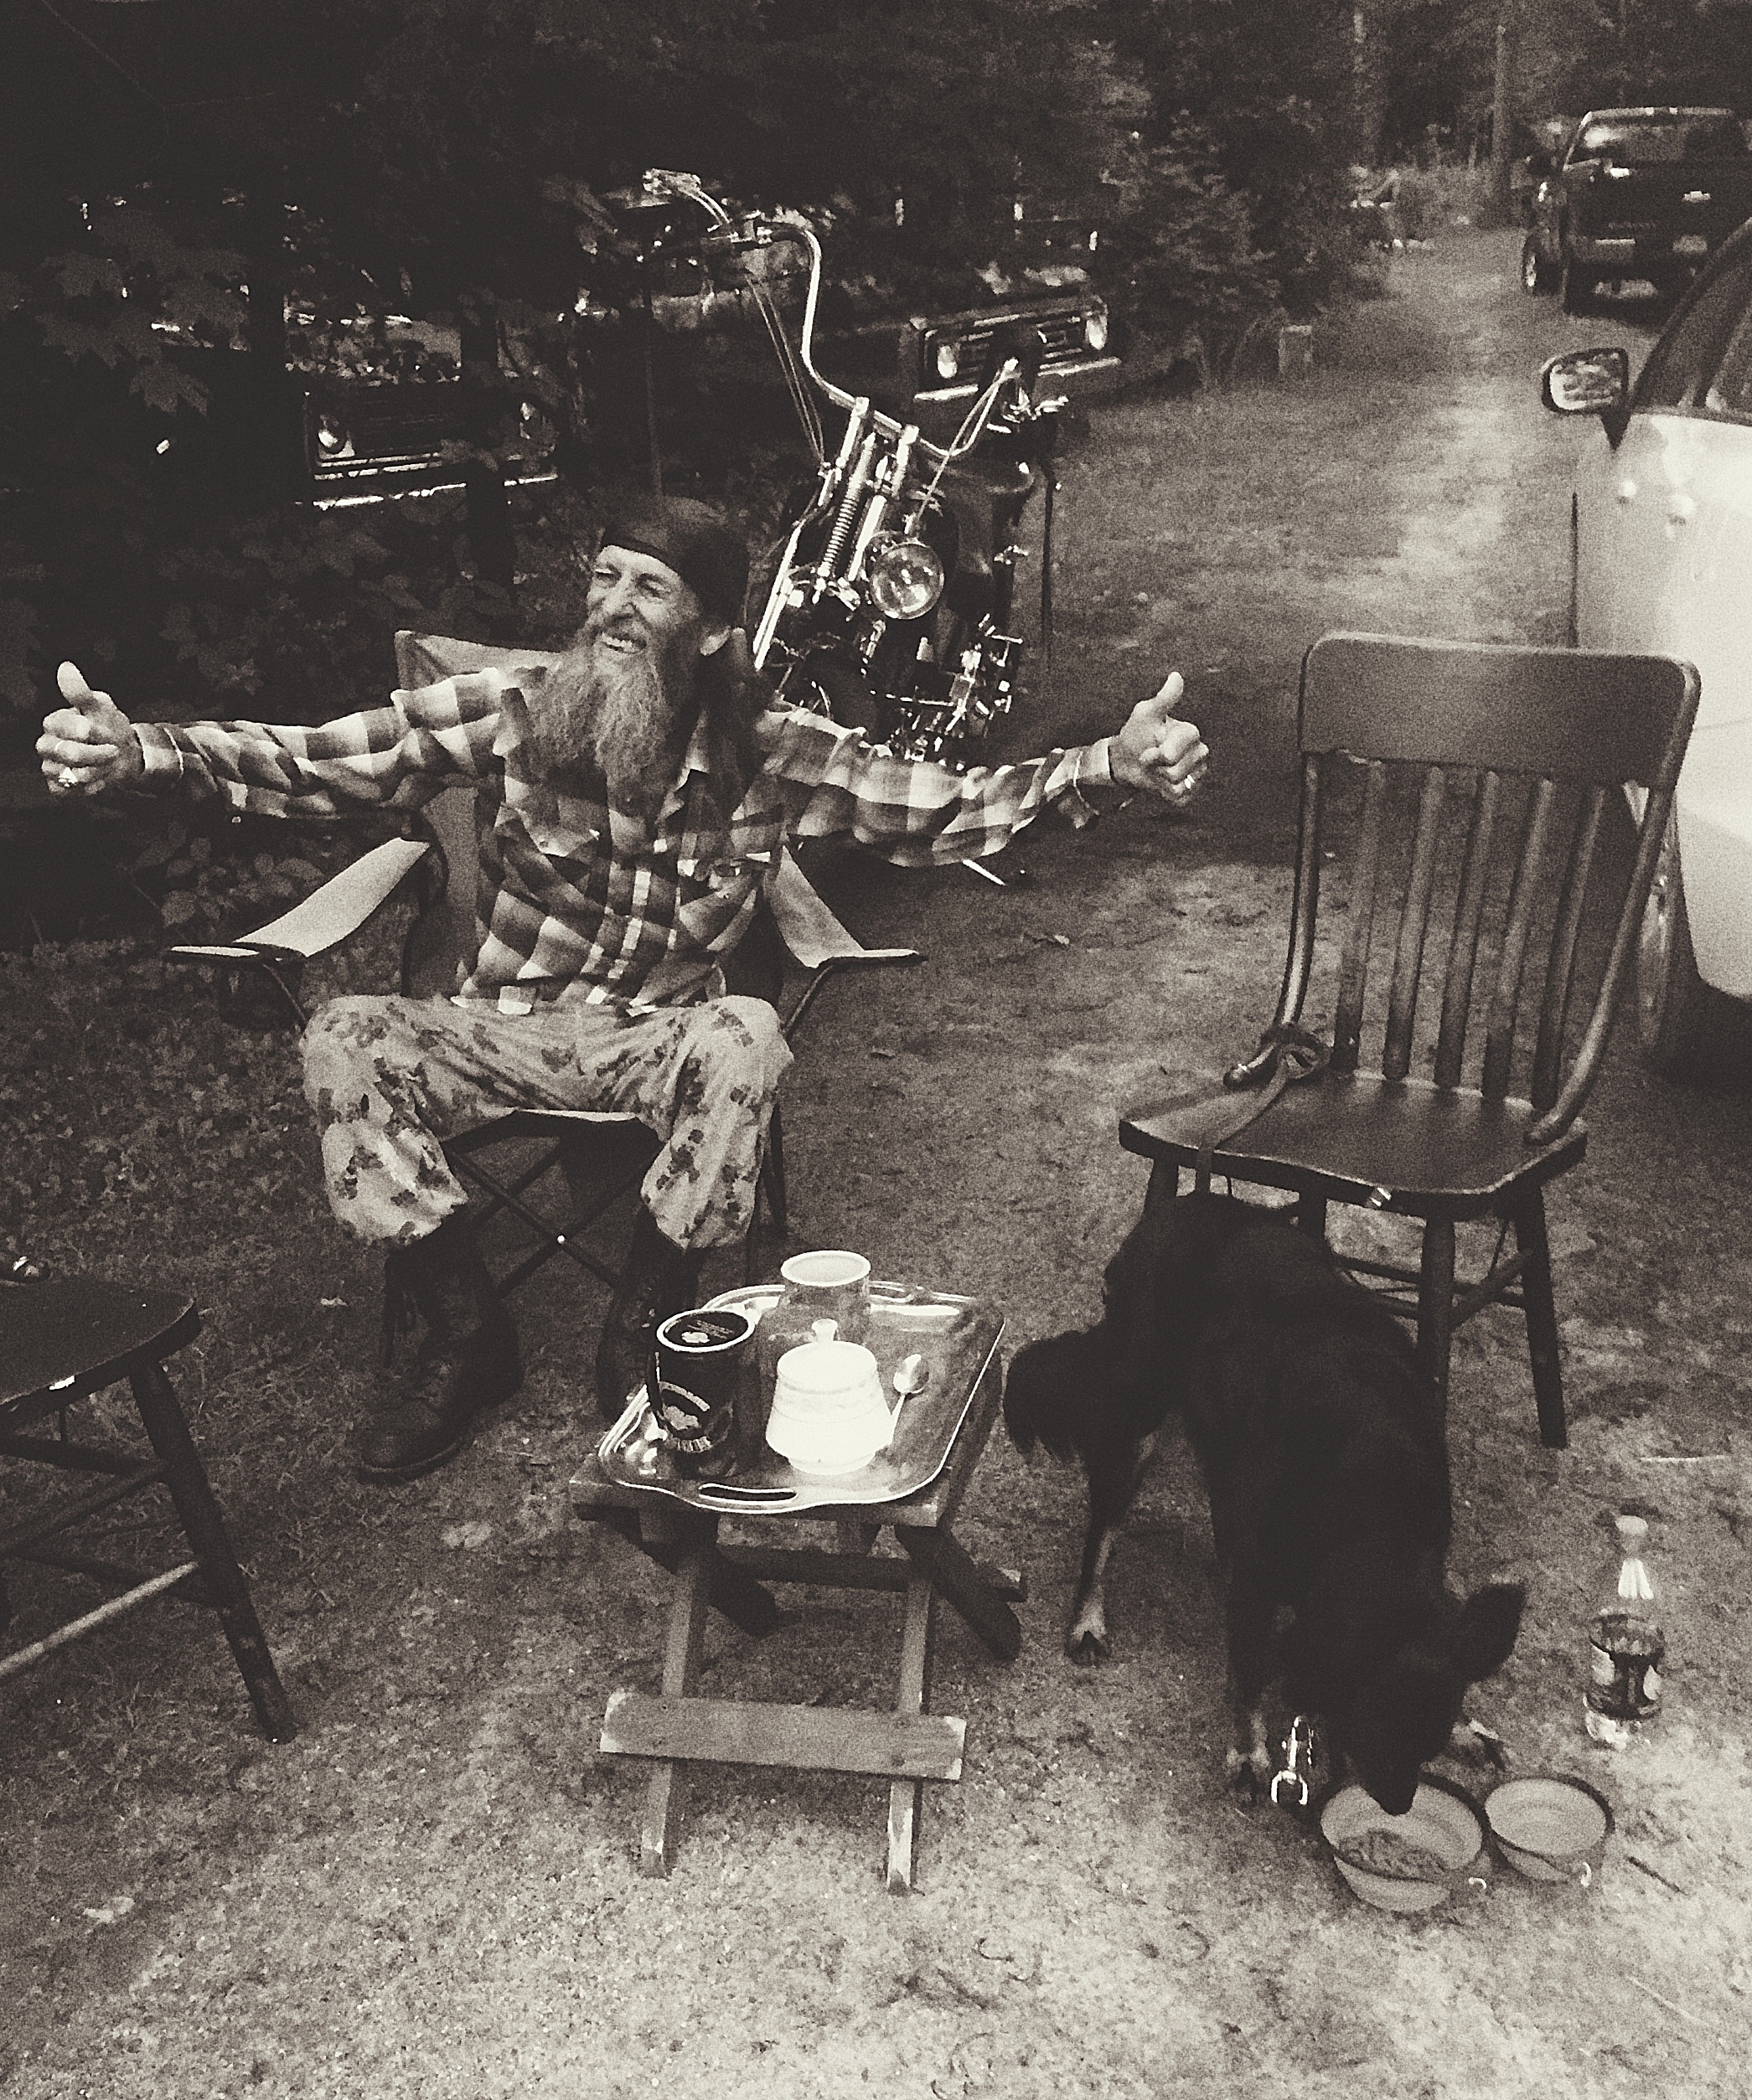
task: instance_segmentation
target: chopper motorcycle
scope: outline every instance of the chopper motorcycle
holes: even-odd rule
[[[1051,648],[1053,457],[1062,400],[1036,397],[1046,338],[1026,322],[1005,323],[984,335],[975,395],[959,427],[944,445],[826,378],[815,365],[814,337],[824,264],[814,230],[791,214],[732,214],[690,174],[658,169],[644,176],[642,196],[659,213],[680,202],[695,205],[708,222],[696,249],[703,270],[728,276],[764,324],[814,464],[814,478],[790,505],[751,634],[752,653],[783,699],[855,727],[899,756],[938,761],[961,770],[977,761],[982,742],[1015,704],[1023,645],[1014,613],[1022,513],[1038,489],[1043,500],[1040,628],[1044,659]],[[788,243],[803,252],[807,286],[794,343],[770,290],[772,253]],[[824,410],[845,419],[831,447],[824,430]]]

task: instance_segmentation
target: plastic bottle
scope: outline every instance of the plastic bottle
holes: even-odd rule
[[[1660,1597],[1645,1557],[1647,1523],[1640,1516],[1620,1515],[1616,1520],[1617,1551],[1600,1586],[1589,1624],[1589,1673],[1584,1705],[1585,1727],[1592,1741],[1607,1747],[1622,1747],[1644,1734],[1660,1709],[1666,1643]]]

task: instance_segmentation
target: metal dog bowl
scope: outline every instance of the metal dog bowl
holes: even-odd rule
[[[1584,1781],[1560,1774],[1536,1774],[1502,1781],[1490,1792],[1484,1806],[1491,1834],[1503,1860],[1523,1876],[1540,1881],[1571,1881],[1586,1888],[1599,1870],[1615,1821],[1610,1805],[1604,1795]]]
[[[1419,1783],[1410,1808],[1403,1816],[1389,1816],[1360,1785],[1346,1785],[1330,1794],[1320,1811],[1320,1829],[1336,1869],[1357,1896],[1377,1907],[1401,1913],[1431,1910],[1455,1894],[1475,1899],[1486,1892],[1484,1814],[1477,1801],[1461,1787],[1428,1774]]]

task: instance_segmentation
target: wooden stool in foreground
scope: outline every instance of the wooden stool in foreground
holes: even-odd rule
[[[654,1759],[641,1835],[641,1870],[653,1876],[669,1873],[686,1762],[699,1760],[867,1775],[891,1780],[886,1882],[897,1894],[911,1888],[924,1783],[959,1780],[966,1721],[928,1711],[937,1601],[947,1600],[1000,1660],[1015,1659],[1022,1630],[1007,1601],[1026,1594],[1019,1574],[974,1563],[949,1528],[993,1427],[1001,1396],[996,1327],[970,1380],[970,1398],[942,1469],[928,1484],[897,1501],[814,1504],[796,1514],[837,1525],[839,1549],[719,1543],[720,1512],[653,1494],[613,1478],[594,1453],[571,1481],[572,1504],[583,1519],[607,1523],[673,1573],[674,1587],[659,1695],[617,1690],[609,1700],[599,1746],[604,1753]],[[747,1633],[764,1637],[781,1622],[768,1582],[897,1592],[905,1599],[901,1663],[893,1709],[881,1711],[698,1697],[696,1693],[708,1608],[715,1607]],[[736,1504],[734,1487],[723,1492],[737,1520],[783,1524],[784,1511]],[[880,1529],[892,1528],[902,1555],[874,1551]]]

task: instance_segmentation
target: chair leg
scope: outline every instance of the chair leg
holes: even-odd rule
[[[1517,1251],[1525,1259],[1521,1280],[1541,1442],[1548,1448],[1561,1449],[1567,1446],[1567,1424],[1562,1387],[1558,1329],[1542,1189],[1536,1189],[1512,1215]]]
[[[151,1363],[131,1375],[130,1380],[146,1432],[164,1469],[166,1483],[263,1731],[271,1742],[286,1743],[296,1736],[296,1722],[276,1673],[243,1574],[235,1557],[206,1475],[171,1382],[161,1365]]]
[[[700,1674],[716,1546],[717,1523],[714,1517],[686,1525],[688,1542],[676,1576],[667,1637],[661,1690],[666,1698],[685,1698],[695,1694]],[[648,1783],[642,1826],[639,1871],[648,1878],[666,1878],[673,1865],[675,1819],[680,1815],[685,1783],[685,1767],[679,1759],[667,1758],[656,1762]]]
[[[1418,1361],[1435,1406],[1438,1422],[1445,1428],[1452,1328],[1455,1258],[1455,1226],[1450,1220],[1431,1219],[1425,1221],[1419,1272],[1417,1344]]]

